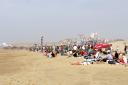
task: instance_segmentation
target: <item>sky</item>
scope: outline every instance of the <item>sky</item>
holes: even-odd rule
[[[127,6],[128,0],[0,0],[0,42],[10,42],[14,41],[18,42],[33,41],[39,41],[41,36],[44,36],[44,40],[47,41],[56,41],[64,39],[70,37],[74,37],[80,35],[78,34],[83,34],[88,35],[93,32],[98,32],[102,37],[109,38],[128,38],[128,4]]]

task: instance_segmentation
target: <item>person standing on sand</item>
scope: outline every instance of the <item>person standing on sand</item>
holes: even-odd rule
[[[128,55],[128,47],[127,45],[126,51],[126,55]]]
[[[115,53],[114,57],[116,62],[118,62],[119,56],[119,54],[116,50]]]
[[[125,43],[124,51],[126,54],[127,46],[127,45]]]
[[[64,54],[64,45],[61,45],[60,48],[60,52],[62,57]]]
[[[73,47],[73,56],[76,57],[78,56],[77,52],[78,48],[75,44]]]

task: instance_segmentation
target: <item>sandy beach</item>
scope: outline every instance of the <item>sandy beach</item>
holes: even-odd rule
[[[47,58],[40,53],[34,53],[26,51],[20,51],[12,50],[14,51],[8,50],[0,50],[0,85],[127,85],[128,75],[128,67],[124,67],[123,65],[114,65],[102,64],[84,65],[71,65],[71,62],[80,61],[84,60],[81,58],[72,58],[74,57],[69,58],[66,56],[58,56],[55,58],[49,59],[51,58]]]
[[[0,0],[0,85],[128,85],[128,23],[128,0]]]

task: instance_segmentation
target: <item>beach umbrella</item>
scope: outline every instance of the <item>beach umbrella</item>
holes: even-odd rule
[[[97,44],[93,47],[96,49],[108,48],[112,46],[112,44],[109,44],[104,43],[100,44]]]
[[[104,48],[108,48],[112,46],[112,44],[102,44],[103,49]]]
[[[97,44],[93,47],[96,49],[101,49],[102,47],[102,45],[101,44]]]

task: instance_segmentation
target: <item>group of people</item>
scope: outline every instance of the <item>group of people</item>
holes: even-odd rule
[[[94,49],[94,46],[92,45],[77,45],[69,46],[63,45],[61,46],[55,46],[44,48],[44,53],[47,57],[52,58],[56,57],[59,53],[62,56],[66,55],[66,56],[70,57],[74,56],[72,57],[83,57],[85,60],[80,64],[86,63],[84,62],[88,63],[101,62],[107,62],[109,64],[127,64],[128,62],[128,57],[127,59],[128,53],[128,46],[125,46],[124,51],[125,52],[121,52],[118,50],[112,50],[111,47],[99,49]]]
[[[128,63],[128,45],[126,48],[125,46],[124,52],[119,51],[119,48],[118,50],[114,50],[110,48],[98,49],[91,49],[91,52],[89,48],[89,51],[85,52],[87,55],[84,55],[85,60],[82,62],[77,62],[72,64],[76,64],[80,65],[85,64],[93,64],[95,62],[107,62],[109,64],[118,64],[127,65]]]

